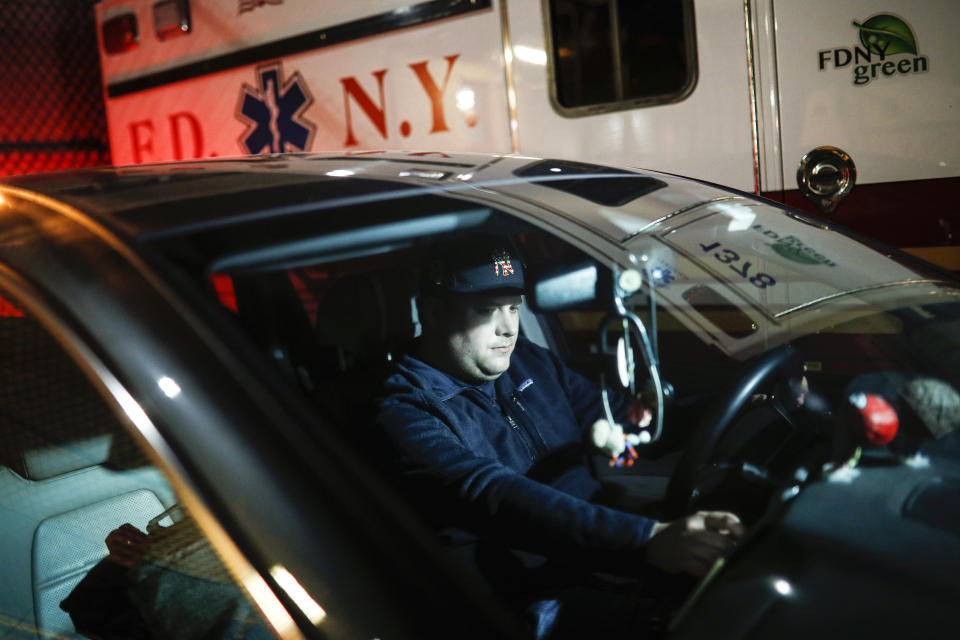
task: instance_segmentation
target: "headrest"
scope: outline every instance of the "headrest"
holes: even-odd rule
[[[334,345],[356,357],[365,358],[379,355],[415,338],[419,328],[416,312],[414,279],[410,273],[402,271],[383,272],[353,275],[341,279],[329,290],[319,303],[316,328],[317,338],[321,344]]]
[[[109,405],[52,335],[30,316],[1,316],[0,321],[0,393],[0,463],[23,477],[33,480],[42,480],[84,468],[104,464],[112,453],[112,434],[123,430]]]
[[[55,445],[23,451],[21,455],[22,468],[16,470],[29,480],[43,480],[74,471],[106,463],[110,455],[112,438],[111,434],[102,434],[59,445]]]

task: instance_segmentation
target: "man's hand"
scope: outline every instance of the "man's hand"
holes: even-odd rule
[[[739,518],[732,513],[715,511],[701,511],[669,523],[657,523],[654,527],[652,535],[646,546],[646,558],[649,563],[669,573],[685,572],[697,577],[701,577],[706,574],[718,558],[729,553],[743,534],[744,530]]]
[[[151,544],[147,534],[142,532],[131,524],[127,523],[114,530],[106,537],[105,541],[109,552],[108,559],[125,567],[132,567],[140,560]]]

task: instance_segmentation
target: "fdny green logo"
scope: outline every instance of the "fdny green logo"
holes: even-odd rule
[[[904,53],[917,54],[916,41],[911,29],[904,21],[894,16],[886,14],[880,14],[867,19],[862,25],[853,20],[853,25],[859,29],[861,42],[867,50],[884,57],[891,54]]]
[[[859,32],[859,45],[818,51],[819,70],[824,71],[831,66],[834,70],[850,68],[852,72],[853,84],[859,86],[865,85],[878,78],[887,78],[924,72],[928,70],[928,58],[918,53],[917,41],[913,31],[905,20],[890,14],[877,14],[861,22],[855,20],[851,23]]]
[[[772,242],[766,243],[772,250],[782,257],[796,263],[808,265],[825,265],[836,268],[836,263],[794,235],[783,235],[760,224],[754,224],[750,228],[759,233]]]
[[[797,263],[810,265],[827,264],[831,266],[835,266],[831,261],[807,247],[797,242],[789,242],[794,237],[790,236],[783,241],[768,245],[780,256]]]

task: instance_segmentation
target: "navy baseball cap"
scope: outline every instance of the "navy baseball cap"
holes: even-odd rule
[[[424,292],[443,292],[455,294],[523,294],[525,287],[523,262],[515,246],[509,238],[502,236],[478,236],[439,247],[427,261],[424,277]]]

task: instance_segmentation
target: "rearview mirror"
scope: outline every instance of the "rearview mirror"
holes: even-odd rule
[[[613,291],[612,275],[609,269],[602,268],[593,260],[584,260],[571,264],[550,264],[537,267],[531,266],[528,271],[527,303],[534,312],[552,312],[583,307],[599,302],[606,304],[612,297]]]

